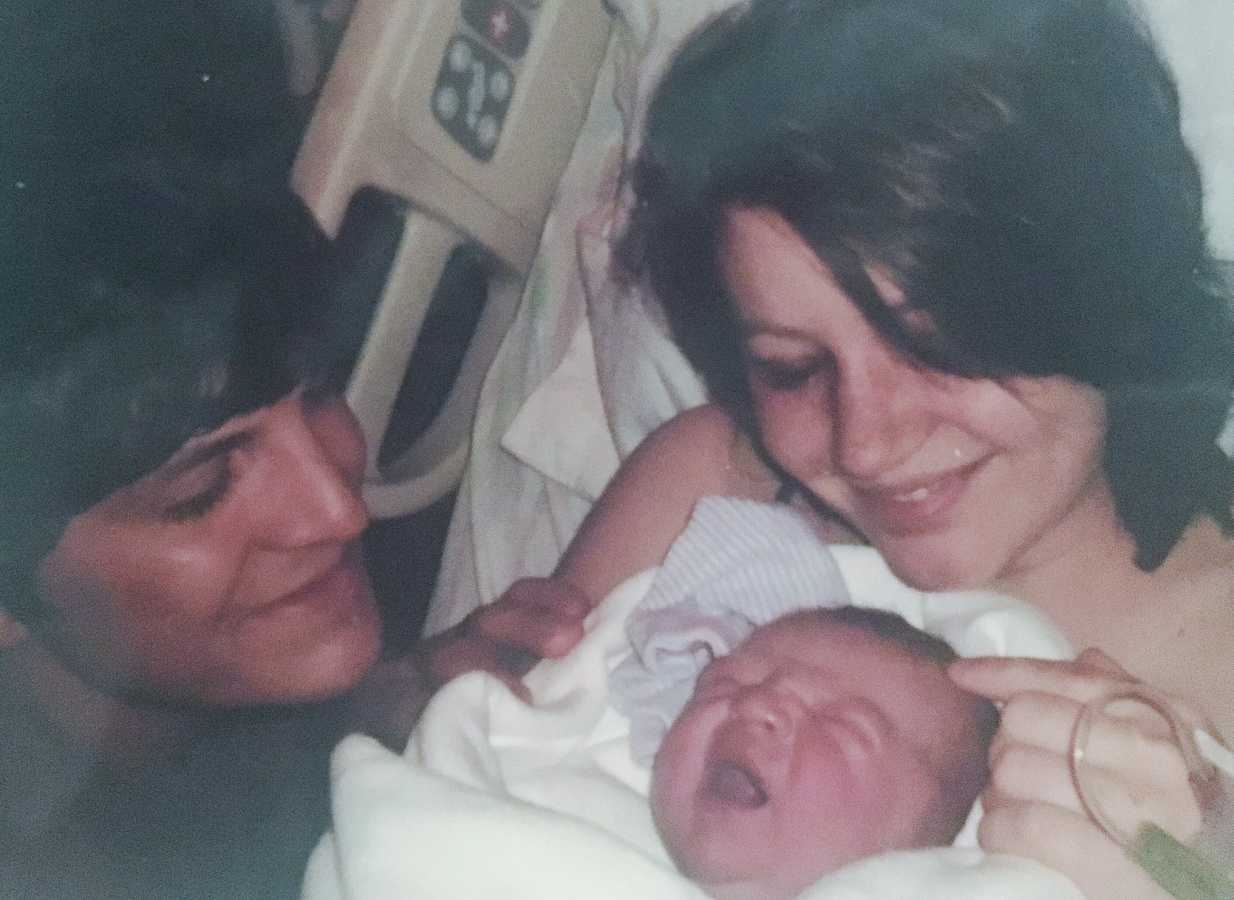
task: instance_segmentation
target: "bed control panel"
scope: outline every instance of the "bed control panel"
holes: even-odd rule
[[[521,65],[530,43],[535,13],[515,6],[507,0],[462,0],[460,27],[446,46],[432,97],[432,108],[437,121],[460,145],[478,160],[486,161],[492,158],[502,131]]]
[[[611,22],[603,0],[357,0],[293,169],[292,184],[330,235],[336,234],[355,192],[368,186],[405,200],[407,212],[402,239],[347,394],[365,432],[370,454],[366,498],[376,516],[395,516],[421,508],[453,487],[463,467],[472,412],[482,378],[515,311],[556,189],[588,110],[599,69],[606,55]],[[405,457],[388,465],[376,457],[427,310],[448,259],[463,245],[474,247],[491,266],[489,297],[458,379],[438,418]]]
[[[514,75],[510,68],[493,53],[467,35],[459,34],[453,38],[445,53],[432,98],[432,108],[438,122],[461,146],[479,160],[487,161],[494,153],[513,91]]]

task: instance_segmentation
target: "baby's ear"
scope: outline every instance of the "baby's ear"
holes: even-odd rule
[[[0,608],[0,651],[14,649],[28,639],[29,633],[25,626],[6,612],[3,608]]]

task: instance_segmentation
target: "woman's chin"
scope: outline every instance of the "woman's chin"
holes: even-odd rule
[[[311,664],[301,667],[306,676],[296,685],[289,685],[289,689],[301,691],[300,697],[288,698],[299,701],[325,700],[350,691],[358,684],[378,660],[382,645],[379,619],[375,616],[371,622],[359,623],[348,633],[338,635],[335,640],[320,647],[308,660]]]
[[[271,653],[272,646],[267,643],[265,656],[258,656],[251,647],[247,655],[255,667],[246,667],[242,663],[226,667],[237,674],[236,678],[199,698],[208,704],[226,706],[247,706],[326,701],[349,691],[357,685],[378,660],[382,645],[380,620],[374,608],[360,610],[353,618],[324,633],[290,635],[284,634],[276,655]]]
[[[997,577],[997,568],[992,565],[992,556],[988,550],[979,550],[957,536],[949,540],[945,534],[929,538],[895,539],[875,543],[888,566],[899,579],[914,588],[924,591],[948,591],[978,588],[990,583]]]

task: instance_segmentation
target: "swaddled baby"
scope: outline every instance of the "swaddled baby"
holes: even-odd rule
[[[944,671],[956,654],[946,643],[913,627],[895,613],[847,606],[794,612],[758,629],[732,652],[711,662],[698,678],[693,695],[667,733],[654,759],[650,797],[656,826],[680,870],[721,900],[790,898],[843,864],[886,850],[946,845],[957,835],[986,779],[988,745],[998,723],[992,703],[959,690]]]
[[[1062,657],[1070,649],[1029,606],[992,594],[925,595],[901,584],[872,549],[824,546],[790,509],[725,498],[706,498],[659,569],[632,578],[597,607],[576,650],[529,673],[530,706],[489,676],[461,678],[444,688],[427,709],[402,758],[359,734],[340,743],[332,768],[334,832],[316,849],[305,880],[305,900],[334,900],[359,895],[535,898],[721,897],[785,897],[805,886],[806,897],[1080,900],[1069,880],[1029,860],[983,853],[971,844],[870,858],[813,882],[822,873],[885,848],[947,843],[984,777],[984,745],[994,717],[942,679],[950,648],[921,636],[904,621],[943,637],[960,653]],[[769,688],[796,690],[800,705],[779,714],[767,703],[752,724],[736,715],[758,710],[759,688],[736,688],[755,678],[764,666]],[[897,611],[905,620],[872,613],[816,611],[856,603]]]

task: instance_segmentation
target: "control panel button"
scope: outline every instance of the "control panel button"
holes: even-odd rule
[[[480,117],[475,128],[476,138],[480,146],[491,153],[497,141],[500,129],[497,120],[490,114],[486,114]]]
[[[512,87],[510,76],[508,72],[502,68],[491,73],[489,80],[489,92],[493,99],[499,102],[503,102],[509,98]]]
[[[441,85],[437,90],[434,96],[434,108],[439,118],[448,121],[453,120],[460,112],[462,103],[458,92],[452,85]]]
[[[447,57],[450,68],[457,73],[465,73],[470,71],[472,56],[471,44],[465,41],[454,41],[450,46]]]
[[[530,41],[530,29],[526,16],[507,0],[463,0],[462,15],[467,24],[484,38],[488,44],[507,56],[517,59],[525,53]]]
[[[482,161],[490,160],[498,143],[514,88],[514,75],[506,64],[494,53],[465,34],[456,34],[446,48],[432,96],[431,105],[434,116],[450,136],[473,156]]]

